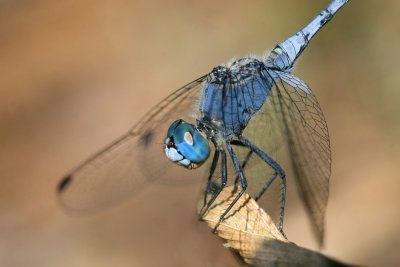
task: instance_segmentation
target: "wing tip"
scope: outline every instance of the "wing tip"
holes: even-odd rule
[[[59,185],[58,183],[57,192],[60,193],[61,193],[65,191],[71,183],[72,179],[72,175],[70,174],[66,176],[60,181]]]

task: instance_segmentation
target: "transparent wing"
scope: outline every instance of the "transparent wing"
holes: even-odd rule
[[[267,153],[286,169],[284,157],[289,157],[301,198],[311,219],[318,242],[322,243],[324,232],[324,218],[329,192],[329,180],[331,172],[331,156],[329,136],[326,121],[316,98],[308,86],[299,78],[287,73],[269,70],[270,77],[266,77],[275,81],[269,96],[261,109],[250,122],[243,135],[249,139]],[[259,180],[261,178],[265,180],[272,174],[272,170],[266,166],[257,157],[253,156],[248,162],[245,172]],[[243,159],[248,154],[242,154]],[[244,153],[249,153],[243,148]],[[261,172],[263,176],[259,178]]]
[[[287,133],[289,148],[298,188],[302,199],[312,220],[318,241],[322,244],[324,233],[324,221],[329,193],[329,180],[331,173],[331,155],[329,135],[326,121],[321,109],[316,98],[309,87],[300,79],[290,74],[282,72],[276,72],[279,77],[276,81],[277,93],[274,97],[274,103],[277,110],[280,111],[283,117],[284,128]]]
[[[194,112],[198,101],[197,99],[206,75],[179,89],[164,99],[142,118],[131,130],[84,162],[62,179],[58,188],[58,192],[61,203],[68,209],[74,211],[92,211],[114,203],[141,191],[153,181],[157,179],[173,180],[175,177],[191,179],[202,171],[189,171],[171,162],[164,156],[163,145],[168,128],[173,121],[180,118],[195,124]]]

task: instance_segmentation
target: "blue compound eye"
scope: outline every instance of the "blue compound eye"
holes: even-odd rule
[[[210,148],[206,138],[192,125],[182,120],[175,120],[171,125],[168,130],[167,135],[165,142],[165,153],[168,159],[189,169],[194,169],[202,165],[206,161],[209,156],[210,152]]]

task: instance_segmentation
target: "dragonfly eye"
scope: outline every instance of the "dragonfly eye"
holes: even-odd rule
[[[181,165],[189,169],[194,169],[199,167],[206,161],[209,156],[210,152],[210,148],[206,138],[202,134],[195,126],[182,120],[177,120],[172,123],[168,130],[167,135],[165,142],[165,153],[168,159],[179,165]]]

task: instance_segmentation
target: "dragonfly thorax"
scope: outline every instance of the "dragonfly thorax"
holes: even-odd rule
[[[258,74],[264,65],[262,62],[255,58],[250,57],[246,57],[241,59],[236,60],[226,65],[221,65],[213,69],[209,76],[207,81],[210,83],[220,84],[229,83],[239,83],[244,81],[245,79],[250,78],[254,75]]]
[[[206,81],[201,92],[199,109],[202,121],[208,122],[221,129],[224,134],[240,134],[245,128],[254,114],[260,109],[270,92],[273,82],[269,73],[263,62],[251,57],[247,57],[242,59],[237,60],[230,64],[218,66],[211,72]]]

